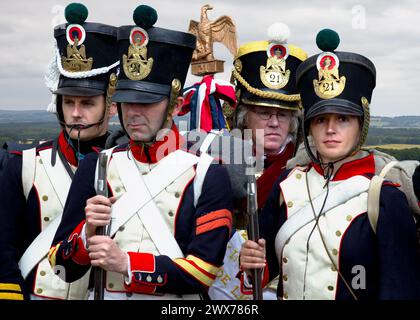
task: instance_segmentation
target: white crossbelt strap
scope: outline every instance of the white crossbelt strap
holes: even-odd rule
[[[19,262],[19,267],[24,280],[31,271],[48,253],[55,234],[61,221],[62,213],[60,213],[34,240],[24,253]],[[50,162],[52,149],[48,149],[39,152],[42,159],[42,162],[48,177],[52,185],[58,196],[60,202],[64,208],[64,206],[71,183],[71,179],[60,159],[57,159],[55,166],[53,167]]]
[[[203,183],[209,167],[213,161],[215,159],[206,153],[202,153],[200,157],[200,160],[196,168],[196,175],[194,179],[193,185],[194,193],[194,205],[196,208],[198,201],[198,200],[201,195]]]
[[[182,252],[173,235],[165,223],[161,214],[153,199],[165,188],[199,161],[198,157],[183,151],[177,150],[166,157],[147,175],[143,177],[140,173],[134,161],[127,158],[127,153],[117,153],[113,155],[120,177],[127,191],[112,207],[112,218],[111,235],[115,234],[119,227],[129,220],[133,215],[137,213],[157,248],[160,254],[166,255],[173,259],[183,256]]]
[[[339,184],[329,190],[329,194],[322,212],[321,215],[329,211],[355,197],[367,191],[369,187],[370,181],[368,178],[361,176],[354,176]],[[275,242],[276,251],[278,256],[282,254],[285,243],[299,230],[303,227],[315,220],[315,215],[309,202],[308,204],[294,214],[288,219],[286,221],[279,230],[276,237]],[[327,190],[325,190],[312,201],[316,213],[318,214],[320,211],[326,195]]]
[[[23,190],[26,200],[28,197],[29,193],[32,188],[34,180],[36,167],[36,147],[22,151],[22,182]]]
[[[201,194],[202,188],[207,171],[212,162],[213,162],[214,158],[207,153],[210,146],[213,141],[220,133],[211,130],[206,136],[199,150],[201,151],[200,161],[197,166],[196,171],[196,175],[193,183],[194,195],[194,206],[197,207],[198,200]]]
[[[58,228],[61,221],[61,214],[55,218],[34,240],[22,256],[19,262],[19,266],[22,275],[25,280],[31,271],[48,253],[52,243],[55,234]]]
[[[215,138],[215,137],[219,135],[219,133],[214,131],[210,131],[206,136],[204,140],[199,149],[201,153],[206,153],[208,150],[211,144]]]

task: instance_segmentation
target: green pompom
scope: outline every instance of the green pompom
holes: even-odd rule
[[[88,10],[86,6],[80,3],[70,3],[65,9],[65,13],[64,11],[65,17],[66,19],[69,24],[83,24],[87,18],[88,16]]]
[[[157,13],[155,9],[149,6],[145,5],[139,5],[134,11],[133,15],[133,19],[136,25],[142,28],[147,29],[153,26],[156,22],[158,18],[158,17]]]
[[[340,38],[337,32],[333,30],[329,29],[323,29],[317,34],[316,41],[318,48],[323,51],[334,51],[338,46],[340,42]]]

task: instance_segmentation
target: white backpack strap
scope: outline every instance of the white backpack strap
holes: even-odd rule
[[[394,167],[399,161],[392,161],[384,166],[379,175],[375,175],[371,180],[369,187],[368,194],[368,203],[367,208],[369,221],[373,230],[375,234],[376,232],[377,223],[379,215],[380,197],[381,188],[386,175],[392,167]]]
[[[215,131],[210,131],[206,136],[204,140],[199,149],[201,153],[206,153],[208,150],[211,144],[215,138],[215,137],[219,135],[219,133]]]
[[[27,199],[35,178],[36,160],[36,147],[22,151],[22,185],[24,194],[26,199]]]

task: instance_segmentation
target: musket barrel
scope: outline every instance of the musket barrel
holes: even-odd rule
[[[249,219],[248,230],[248,238],[253,241],[257,242],[259,239],[259,233],[258,212],[257,191],[257,187],[255,175],[253,174],[253,170],[248,170],[247,193],[247,211]],[[252,269],[253,279],[253,296],[254,300],[262,300],[262,274],[261,269]],[[253,163],[252,161],[248,161],[249,164]]]
[[[107,172],[106,174],[107,167],[108,157],[105,153],[100,153],[98,160],[98,178],[96,184],[97,194],[103,196],[108,197],[107,178]],[[106,273],[104,269],[97,267],[93,268],[94,274],[94,300],[104,300],[104,286],[106,279]],[[106,227],[97,227],[96,231],[96,235],[107,235]],[[108,231],[111,229],[108,225]]]

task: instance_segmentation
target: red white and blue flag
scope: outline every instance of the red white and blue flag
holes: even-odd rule
[[[190,123],[189,130],[200,129],[209,132],[212,130],[220,130],[225,129],[229,130],[222,108],[221,100],[226,101],[235,109],[237,103],[234,86],[228,82],[223,80],[214,79],[213,75],[205,75],[201,82],[196,83],[192,86],[184,89],[183,95],[185,100],[181,111],[180,116],[184,115],[190,112]]]

